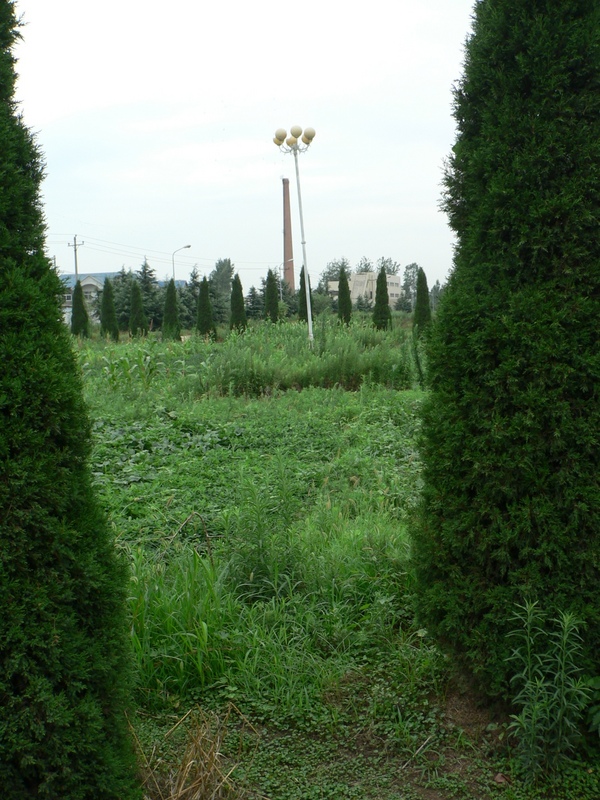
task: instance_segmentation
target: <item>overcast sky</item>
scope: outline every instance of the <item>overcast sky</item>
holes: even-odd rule
[[[47,164],[43,192],[48,229],[48,252],[63,272],[73,272],[73,236],[85,243],[79,250],[79,273],[138,269],[145,255],[159,278],[170,276],[173,250],[191,244],[175,256],[177,278],[186,279],[194,265],[207,276],[218,258],[232,258],[246,292],[283,261],[282,177],[290,178],[296,285],[302,260],[293,156],[282,154],[271,141],[277,127],[314,126],[317,134],[309,151],[299,156],[308,266],[313,286],[328,262],[345,256],[354,267],[360,258],[390,257],[401,264],[420,263],[430,283],[444,280],[452,263],[453,236],[439,207],[442,167],[455,137],[451,88],[461,75],[465,40],[470,30],[474,0],[378,0],[350,3],[339,0],[305,0],[294,5],[262,0],[206,3],[195,0],[103,0],[102,4],[70,0],[17,0],[16,9],[25,24],[17,50],[18,96],[26,124],[35,132]]]

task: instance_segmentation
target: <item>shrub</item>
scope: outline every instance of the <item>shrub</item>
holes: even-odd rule
[[[205,276],[200,284],[199,292],[196,327],[199,333],[203,336],[207,336],[214,335],[215,331],[213,312],[210,297],[210,289],[208,281]]]
[[[373,323],[377,330],[384,330],[391,326],[391,309],[389,303],[389,297],[387,285],[387,275],[383,266],[377,276],[375,305],[373,311]]]
[[[454,95],[458,134],[447,172],[445,205],[458,238],[454,269],[434,323],[428,355],[428,378],[432,391],[425,408],[421,449],[424,465],[424,485],[421,513],[413,528],[419,617],[490,695],[507,695],[514,666],[508,658],[508,610],[528,596],[547,598],[549,614],[568,611],[584,622],[582,662],[593,673],[600,673],[600,490],[598,482],[598,432],[600,428],[600,353],[598,334],[598,299],[600,295],[600,239],[597,234],[600,188],[596,166],[600,161],[600,7],[596,3],[571,0],[541,4],[523,0],[503,0],[476,4],[473,35],[467,43],[465,74]]]
[[[247,323],[242,284],[238,274],[236,274],[232,282],[231,303],[230,329],[242,332],[246,329]]]
[[[279,313],[279,300],[277,288],[277,280],[275,274],[272,270],[268,270],[265,288],[265,318],[270,320],[272,322],[277,322]]]
[[[128,641],[124,610],[126,574],[92,492],[88,460],[90,449],[90,425],[83,399],[81,381],[60,309],[61,282],[44,255],[44,226],[38,193],[42,174],[40,155],[13,102],[14,66],[11,48],[18,35],[13,3],[3,0],[0,4],[0,139],[3,158],[0,174],[0,359],[3,367],[0,373],[0,525],[0,657],[1,739],[0,784],[5,799],[42,798],[124,800],[138,796],[124,711],[128,697]]]
[[[132,336],[146,336],[148,332],[148,322],[143,307],[143,300],[140,285],[137,280],[133,280],[131,284],[131,305],[129,327],[130,332]]]
[[[168,284],[165,297],[165,302],[162,329],[162,335],[163,339],[177,341],[181,341],[181,331],[177,303],[177,297],[175,283],[172,278]]]
[[[82,286],[78,279],[73,292],[72,301],[71,331],[74,336],[80,336],[86,338],[89,336],[89,320],[87,311],[85,305]]]
[[[341,322],[345,323],[347,325],[350,323],[352,311],[352,305],[348,279],[344,266],[342,265],[339,276],[338,293],[338,316]]]
[[[119,338],[119,331],[114,300],[113,285],[107,277],[105,280],[102,294],[100,318],[101,322],[101,335],[110,337],[113,341],[118,342]]]

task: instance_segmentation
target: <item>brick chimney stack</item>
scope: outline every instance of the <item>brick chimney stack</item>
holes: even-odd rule
[[[295,291],[293,255],[291,221],[289,187],[289,179],[283,177],[283,213],[284,259],[284,280],[288,285],[289,289],[293,292]]]

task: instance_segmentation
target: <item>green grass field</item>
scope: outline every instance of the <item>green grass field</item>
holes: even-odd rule
[[[194,338],[180,344],[146,340],[110,345],[100,342],[77,343],[94,430],[93,479],[121,550],[132,566],[129,596],[136,706],[130,720],[139,744],[147,798],[264,797],[276,800],[351,798],[390,800],[565,798],[600,798],[597,766],[575,767],[550,789],[526,790],[512,773],[506,743],[504,715],[480,708],[412,614],[407,522],[419,495],[420,466],[416,446],[422,393],[412,359],[410,339],[402,329],[382,334],[358,323],[347,331],[328,321],[316,321],[314,349],[307,349],[304,325],[262,325],[217,344]]]

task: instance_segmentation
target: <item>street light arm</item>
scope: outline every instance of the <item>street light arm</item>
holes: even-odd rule
[[[174,258],[175,254],[181,250],[191,248],[190,244],[186,245],[176,249],[172,254],[172,263],[173,281],[175,281],[175,260]]]

